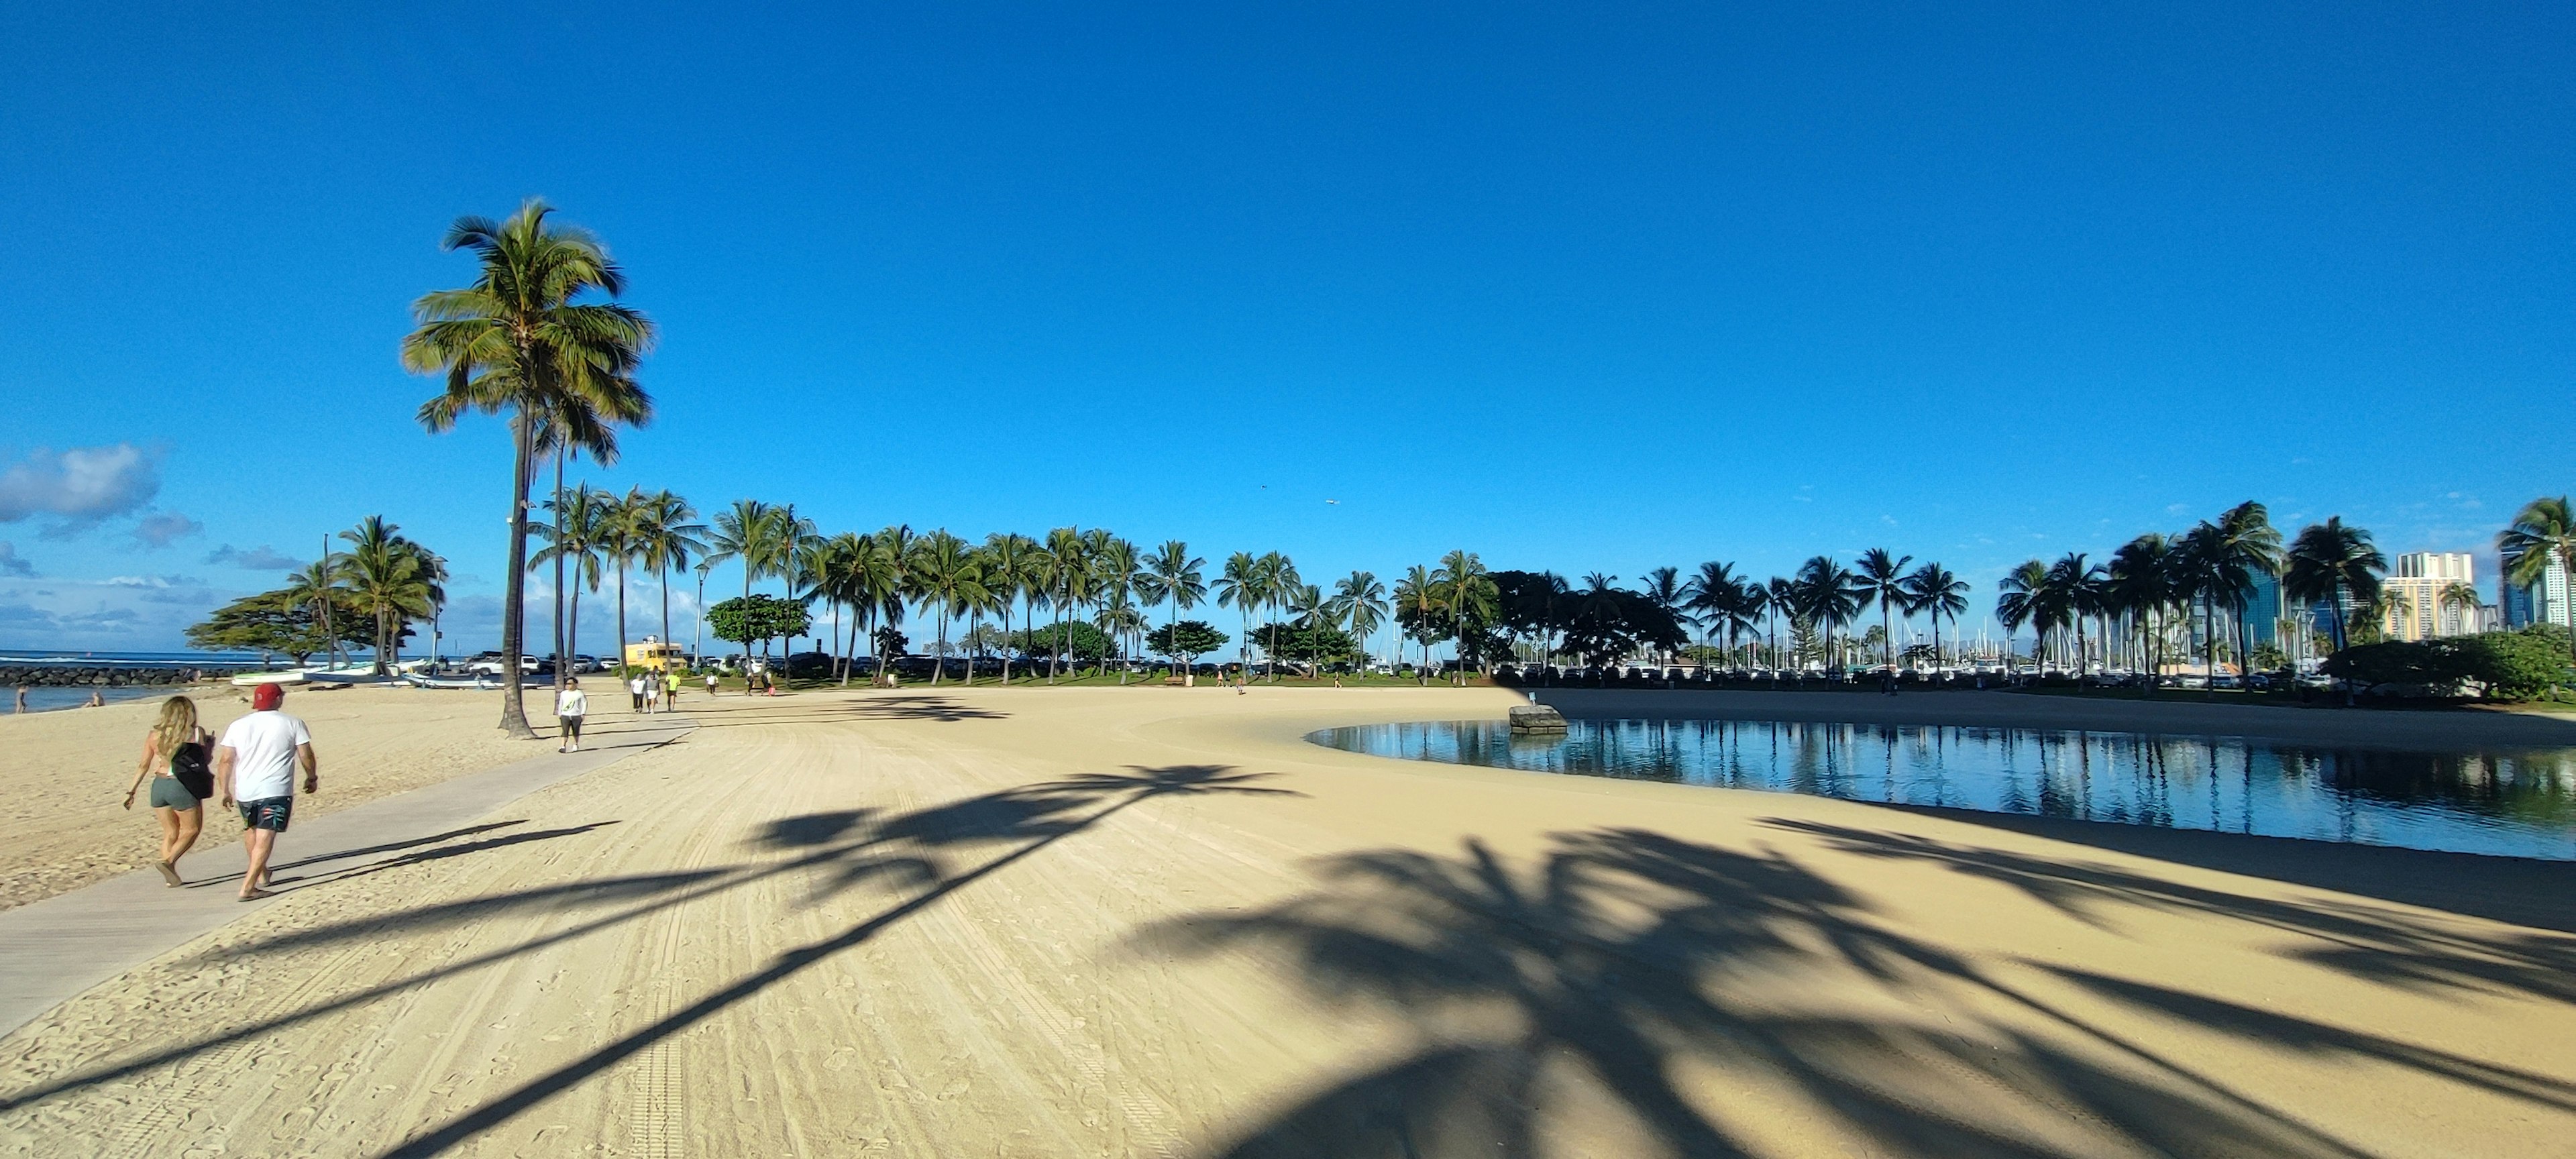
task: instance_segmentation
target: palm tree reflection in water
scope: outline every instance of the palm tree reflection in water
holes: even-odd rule
[[[1593,776],[1789,792],[1872,802],[2502,855],[2576,859],[2576,750],[2438,753],[2300,748],[2225,738],[1751,721],[1576,720],[1563,738],[1514,736],[1500,722],[1438,722],[1327,729],[1308,738],[1328,747],[1382,756]]]

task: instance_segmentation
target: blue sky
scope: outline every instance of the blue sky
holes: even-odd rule
[[[472,275],[434,243],[449,220],[543,196],[606,238],[667,338],[645,371],[661,413],[601,483],[673,488],[709,509],[746,495],[793,503],[828,529],[1109,527],[1137,541],[1289,552],[1310,578],[1402,568],[1464,546],[1498,566],[1619,574],[1725,558],[1761,575],[1883,544],[1991,583],[2012,562],[2179,528],[2250,496],[2290,524],[2339,512],[2397,550],[2481,548],[2522,500],[2569,490],[2563,419],[2576,360],[2576,10],[2564,5],[2028,6],[1370,6],[1275,11],[1027,5],[695,12],[566,5],[419,13],[13,5],[0,24],[0,208],[12,219],[0,326],[0,647],[161,648],[215,600],[272,585],[274,556],[311,555],[322,534],[380,512],[456,561],[460,643],[495,624],[507,450],[493,421],[431,438],[409,416],[432,387],[395,363],[411,299]]]

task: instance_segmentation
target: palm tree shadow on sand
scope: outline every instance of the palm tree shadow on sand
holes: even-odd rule
[[[1203,914],[1153,927],[1138,942],[1149,953],[1263,952],[1326,1003],[1366,1009],[1411,1025],[1412,1053],[1307,1095],[1214,1151],[1231,1159],[1324,1155],[1395,1159],[1600,1153],[1736,1156],[1781,1150],[1728,1113],[1740,1090],[1762,1087],[1761,1105],[1874,1155],[2064,1157],[2135,1153],[2315,1157],[2369,1154],[2295,1114],[2265,1104],[2009,982],[1995,970],[1893,931],[1863,898],[1774,852],[1742,853],[1626,828],[1561,834],[1534,866],[1517,871],[1475,840],[1454,858],[1406,851],[1361,852],[1321,863],[1324,888],[1261,912]],[[2560,1080],[2162,988],[2060,972],[2059,979],[2107,1002],[2314,1056],[2398,1066],[2559,1111],[2576,1108],[2576,1089]],[[1569,1122],[1590,1141],[1568,1145]]]
[[[313,926],[222,951],[226,957],[252,956],[369,940],[389,932],[459,928],[514,911],[607,910],[560,924],[540,937],[300,1006],[292,1010],[0,1095],[0,1110],[13,1110],[194,1058],[227,1045],[251,1040],[785,874],[812,876],[810,903],[862,885],[881,884],[901,892],[902,899],[839,934],[779,953],[769,965],[387,1151],[386,1155],[423,1156],[449,1151],[673,1034],[685,1030],[876,934],[987,877],[1137,805],[1164,798],[1221,795],[1297,796],[1302,794],[1256,784],[1271,774],[1238,772],[1227,766],[1184,765],[1082,775],[1017,787],[900,814],[855,808],[770,821],[751,837],[750,845],[780,856],[728,866],[555,884]]]

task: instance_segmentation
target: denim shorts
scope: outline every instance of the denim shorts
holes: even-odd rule
[[[177,778],[168,776],[154,776],[151,782],[149,802],[152,807],[184,811],[199,808],[200,802]]]
[[[291,816],[293,797],[287,796],[248,801],[238,801],[237,806],[246,829],[265,829],[280,832],[287,830]]]

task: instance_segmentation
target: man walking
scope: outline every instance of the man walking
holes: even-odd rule
[[[631,670],[628,685],[632,700],[632,709],[637,714],[642,714],[645,709],[645,679],[640,670]]]
[[[224,805],[238,807],[244,826],[244,840],[249,859],[238,900],[249,901],[272,896],[266,889],[269,863],[277,836],[289,827],[294,793],[294,769],[300,765],[304,773],[303,793],[318,794],[318,763],[305,722],[279,711],[285,691],[279,684],[259,684],[252,697],[253,712],[231,723],[219,740],[216,764],[217,787]]]

